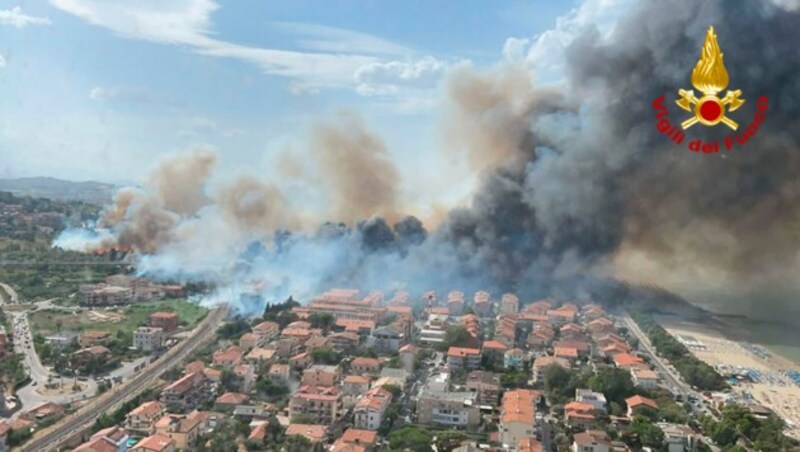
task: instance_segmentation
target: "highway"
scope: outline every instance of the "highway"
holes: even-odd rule
[[[228,310],[227,305],[212,310],[207,316],[195,329],[190,337],[176,345],[168,351],[159,359],[142,370],[136,375],[126,382],[117,386],[94,401],[50,427],[37,433],[37,435],[21,447],[22,451],[35,452],[56,450],[84,428],[94,422],[97,417],[103,413],[112,411],[114,407],[131,399],[144,390],[159,378],[164,372],[185,359],[197,348],[212,338],[222,320],[227,316]]]

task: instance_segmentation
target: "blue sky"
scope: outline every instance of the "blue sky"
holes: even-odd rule
[[[383,139],[411,198],[430,191],[432,196],[463,196],[465,190],[425,186],[443,171],[469,171],[463,163],[441,150],[442,87],[450,68],[467,63],[483,71],[514,57],[540,66],[540,78],[558,78],[558,52],[576,26],[599,26],[624,0],[549,1],[545,0],[462,1],[294,1],[290,2],[194,0],[37,0],[0,3],[0,178],[45,175],[69,179],[125,182],[141,180],[160,156],[202,146],[216,150],[223,174],[247,171],[268,177],[275,173],[279,156],[309,149],[308,128],[343,111],[359,114],[369,128]]]

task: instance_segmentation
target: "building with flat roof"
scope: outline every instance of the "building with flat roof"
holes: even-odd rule
[[[133,340],[133,347],[144,352],[152,352],[161,349],[163,345],[163,331],[161,328],[141,326],[134,331]]]

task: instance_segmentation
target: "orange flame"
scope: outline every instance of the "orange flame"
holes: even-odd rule
[[[695,88],[707,95],[714,95],[726,88],[729,82],[729,77],[723,61],[723,55],[718,44],[716,35],[713,26],[710,26],[701,52],[701,56],[692,73],[691,82]]]

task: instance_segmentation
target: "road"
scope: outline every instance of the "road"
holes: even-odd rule
[[[659,356],[647,336],[627,312],[623,312],[621,319],[630,332],[638,338],[640,347],[644,349],[651,358],[651,362],[656,366],[657,370],[668,383],[671,388],[677,388],[682,394],[685,402],[688,396],[692,396],[698,401],[704,400],[704,395],[693,389],[690,385],[686,383],[673,367],[666,362],[666,360]],[[711,411],[703,402],[692,405],[695,409],[718,420],[716,414]],[[716,447],[708,441],[705,442],[714,449]]]
[[[9,304],[17,304],[19,300],[18,294],[16,292],[11,286],[5,283],[0,282],[0,288],[2,288],[8,295]],[[0,297],[1,300],[3,298],[1,297]]]
[[[213,309],[208,315],[195,329],[192,337],[177,344],[156,361],[145,368],[128,381],[115,387],[110,391],[100,396],[94,401],[50,427],[37,433],[35,437],[22,446],[21,451],[49,451],[56,450],[71,439],[71,437],[93,422],[100,414],[111,411],[117,406],[134,397],[154,382],[166,371],[186,358],[197,348],[212,338],[222,320],[227,316],[228,306]]]

